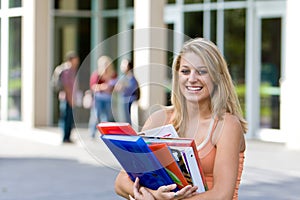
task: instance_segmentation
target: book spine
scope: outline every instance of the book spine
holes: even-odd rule
[[[189,148],[185,150],[185,155],[187,162],[188,168],[189,168],[193,183],[193,185],[198,186],[198,188],[197,192],[201,193],[206,191],[205,187],[200,171],[196,158],[196,156],[192,148]]]

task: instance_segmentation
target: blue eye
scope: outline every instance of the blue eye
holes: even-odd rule
[[[198,71],[199,76],[200,75],[204,75],[208,73],[207,70],[204,70],[202,69]]]
[[[185,75],[188,75],[190,72],[190,70],[184,69],[183,68],[180,72]]]

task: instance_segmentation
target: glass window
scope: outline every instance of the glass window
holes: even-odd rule
[[[167,86],[166,91],[166,104],[167,106],[171,105],[171,91],[172,85],[171,87],[172,81],[171,82],[172,76],[172,65],[174,57],[174,34],[177,34],[175,33],[174,32],[174,24],[167,24],[168,30],[169,30],[167,33],[167,48],[168,50],[166,55],[167,57],[167,66],[169,66],[167,69],[167,78],[166,82]]]
[[[54,7],[55,9],[70,10],[90,10],[91,8],[91,0],[85,0],[81,1],[77,0],[55,0],[54,3]]]
[[[216,38],[217,30],[216,26],[217,22],[217,12],[214,10],[213,9],[210,13],[210,21],[211,19],[210,26],[210,40],[215,43],[216,43]]]
[[[190,4],[203,3],[203,0],[184,0],[184,4]]]
[[[126,2],[126,6],[129,7],[134,7],[134,0],[127,0]]]
[[[282,23],[281,18],[268,18],[266,19],[262,19],[261,24],[261,59],[260,90],[260,126],[263,128],[267,128],[280,129],[280,92],[281,64],[281,25]]]
[[[22,5],[22,0],[9,0],[9,8],[21,7]]]
[[[21,17],[13,17],[9,19],[9,55],[8,88],[8,120],[21,120],[21,64]]]
[[[184,34],[192,38],[197,37],[202,37],[203,35],[203,12],[199,12],[201,11],[197,12],[188,12],[184,14]]]
[[[117,36],[115,37],[117,38],[118,30],[118,19],[116,18],[104,18],[103,21],[103,40],[105,40],[113,36]],[[103,51],[111,57],[114,57],[114,55],[117,55],[118,47],[118,41],[116,40],[118,39],[113,39],[108,42],[104,42],[103,44],[108,46],[103,47],[106,49],[102,49]],[[111,44],[112,43],[114,44]]]
[[[244,114],[245,108],[245,33],[246,13],[245,9],[238,9],[234,10],[225,10],[224,13],[224,55],[228,64],[230,73],[236,86],[237,91],[238,95]]]
[[[104,11],[106,9],[117,9],[118,7],[118,0],[105,0],[101,1],[103,2],[103,7]]]
[[[168,2],[166,3],[171,4],[175,4],[176,2],[176,0],[168,0]]]

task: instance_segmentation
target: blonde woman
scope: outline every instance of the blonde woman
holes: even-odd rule
[[[112,92],[117,81],[117,75],[112,59],[108,56],[105,55],[98,58],[97,63],[97,69],[92,74],[90,78],[90,90],[93,91],[94,103],[91,109],[89,127],[90,127],[91,137],[95,137],[96,129],[96,123],[103,121],[114,121],[111,102],[112,100]]]
[[[138,180],[134,183],[130,180],[125,172],[121,171],[118,176],[115,183],[116,193],[126,198],[137,199],[143,199],[147,200],[155,199],[159,200],[170,199],[218,199],[225,200],[238,199],[238,190],[243,169],[244,159],[245,143],[244,134],[247,130],[247,124],[242,116],[240,106],[231,77],[228,70],[227,64],[216,46],[211,42],[202,38],[197,38],[186,42],[183,47],[179,55],[174,59],[173,66],[172,100],[172,107],[166,107],[152,114],[146,122],[143,128],[144,130],[172,123],[181,137],[194,138],[196,142],[199,155],[209,190],[203,193],[196,193],[196,187],[187,186],[176,193],[172,191],[176,185],[163,186],[155,191],[139,186]]]

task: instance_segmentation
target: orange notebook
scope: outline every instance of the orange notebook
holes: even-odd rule
[[[200,158],[199,158],[195,142],[193,139],[185,138],[169,138],[151,137],[143,136],[143,138],[148,145],[157,144],[166,144],[171,151],[173,156],[176,161],[180,161],[180,162],[177,162],[179,167],[181,168],[181,172],[184,174],[187,181],[198,187],[198,188],[197,192],[201,193],[207,191],[208,189],[204,174],[201,165]],[[183,157],[183,166],[182,164],[181,159],[182,160]]]
[[[160,144],[150,144],[148,145],[149,147],[160,162],[162,166],[166,169],[169,175],[172,179],[177,185],[179,189],[180,189],[188,185],[188,183],[186,179],[180,169],[170,150],[167,145],[168,144],[162,143]]]
[[[121,135],[137,135],[137,133],[132,127],[129,123],[123,122],[100,122],[97,126],[97,128],[102,135],[110,134]]]

